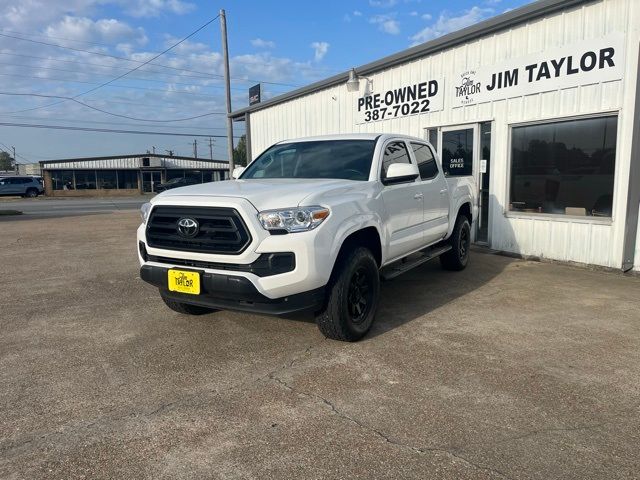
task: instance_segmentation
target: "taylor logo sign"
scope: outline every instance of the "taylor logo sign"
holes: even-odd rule
[[[474,102],[474,95],[480,92],[481,88],[481,83],[476,80],[476,72],[473,70],[465,72],[461,76],[460,85],[455,87],[455,94],[456,98],[460,98],[461,104],[469,104]]]
[[[443,79],[431,79],[408,85],[401,86],[381,92],[375,92],[357,99],[356,123],[359,124],[372,122],[428,113],[434,111],[443,110],[444,104]]]
[[[586,41],[570,46],[547,50],[543,52],[516,59],[497,65],[485,66],[461,73],[459,82],[450,90],[453,108],[455,107],[560,89],[616,80],[622,77],[624,59],[623,54],[623,36],[615,35],[601,39]]]

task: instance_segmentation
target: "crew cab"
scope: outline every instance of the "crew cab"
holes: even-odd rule
[[[380,280],[392,278],[437,256],[445,269],[462,270],[468,264],[472,225],[477,212],[476,192],[471,177],[446,178],[432,145],[419,138],[387,134],[350,134],[287,140],[271,146],[245,168],[236,169],[231,180],[172,189],[160,194],[142,207],[142,222],[137,232],[141,279],[157,287],[166,306],[180,313],[197,315],[223,309],[282,315],[305,311],[314,312],[318,327],[327,338],[354,342],[364,336],[372,326],[380,297]]]

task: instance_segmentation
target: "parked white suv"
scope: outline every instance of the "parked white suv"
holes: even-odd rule
[[[373,322],[379,300],[380,278],[391,278],[438,255],[444,268],[461,271],[468,264],[471,226],[476,214],[476,194],[470,177],[446,178],[432,147],[422,139],[397,135],[354,134],[326,136],[286,141],[273,145],[242,171],[233,172],[237,179],[173,189],[160,194],[142,207],[143,221],[137,232],[141,279],[158,287],[162,298],[171,309],[186,314],[204,314],[220,308],[282,315],[311,309],[316,315],[317,325],[326,337],[353,342],[367,333]]]

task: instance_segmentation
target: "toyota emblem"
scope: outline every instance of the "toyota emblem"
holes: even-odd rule
[[[177,231],[181,236],[190,238],[195,236],[199,230],[199,224],[195,219],[186,217],[178,220],[177,225]]]

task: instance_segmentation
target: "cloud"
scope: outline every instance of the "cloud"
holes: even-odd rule
[[[400,25],[398,21],[391,15],[375,15],[369,19],[370,23],[377,24],[379,29],[384,32],[389,34],[396,35],[400,33]]]
[[[373,7],[380,8],[390,8],[396,5],[397,4],[397,0],[369,0],[369,5]]]
[[[441,13],[437,21],[418,32],[414,35],[410,37],[414,45],[428,41],[454,31],[459,30],[479,22],[489,17],[495,11],[491,8],[483,8],[476,6],[465,11],[460,15],[456,16],[452,16],[445,12]],[[427,21],[430,17],[423,16]]]
[[[314,49],[314,59],[316,62],[320,61],[324,58],[328,51],[330,44],[326,42],[314,42],[309,46]]]
[[[418,12],[416,11],[412,11],[408,14],[413,17],[414,17],[418,16]]]
[[[119,43],[129,42],[133,41],[141,45],[145,44],[148,40],[142,28],[134,28],[127,24],[115,19],[102,19],[95,21],[85,17],[79,17],[65,16],[62,20],[45,28],[45,34],[49,36],[86,42]]]
[[[255,47],[257,48],[268,49],[272,49],[276,47],[276,46],[275,42],[258,38],[251,40],[251,44]]]
[[[424,14],[420,17],[424,20],[427,20],[428,21],[432,19],[433,18],[431,14]]]
[[[353,16],[357,16],[358,17],[362,16],[362,12],[358,10],[356,10],[352,12]]]

